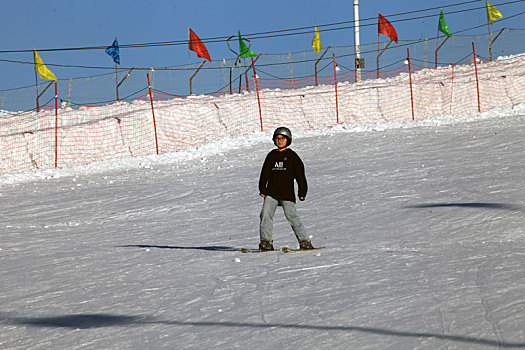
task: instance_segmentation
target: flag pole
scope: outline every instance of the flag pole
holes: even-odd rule
[[[440,33],[439,29],[439,26],[438,26],[436,38],[436,51],[438,50],[439,42],[439,31]]]
[[[191,65],[190,46],[191,44],[190,39],[191,41],[190,34],[190,27],[188,27],[188,66],[189,80],[189,84],[190,96],[192,93],[192,88]]]
[[[439,25],[438,26],[436,39],[436,43],[435,60],[435,67],[436,69],[438,65],[437,58],[437,53],[439,49],[440,45],[439,47],[439,38],[440,34]]]
[[[38,80],[38,74],[36,70],[35,71],[35,77],[36,95],[36,109],[38,113],[39,111],[39,97]]]
[[[116,97],[117,101],[119,101],[118,82],[118,65],[115,61],[115,74],[116,90]]]
[[[381,52],[379,52],[379,38],[378,39],[378,48],[377,65],[377,78],[379,78],[379,59],[380,57],[385,51],[393,41],[394,40],[390,40],[388,44],[385,46]],[[377,36],[379,37],[379,35]]]
[[[33,52],[34,62],[35,79],[36,93],[36,109],[38,113],[39,111],[39,97],[38,80],[38,76],[36,64],[36,57],[35,53],[36,51],[35,48]]]
[[[376,78],[379,78],[379,58],[380,42],[380,34],[378,30],[378,37],[377,44],[378,42],[377,49],[377,67]]]
[[[488,16],[488,8],[487,10],[487,25],[489,37],[489,42],[492,41],[492,34],[490,26],[490,20]]]

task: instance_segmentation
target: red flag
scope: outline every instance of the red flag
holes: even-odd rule
[[[397,43],[398,39],[397,34],[394,28],[388,20],[379,13],[378,14],[378,32],[379,34],[383,34],[389,37],[389,38]]]
[[[189,50],[196,52],[198,57],[207,59],[211,62],[212,61],[208,52],[205,46],[199,37],[189,28]]]

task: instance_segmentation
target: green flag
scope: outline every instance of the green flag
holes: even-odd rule
[[[257,55],[247,47],[243,40],[242,41],[240,30],[238,31],[239,43],[239,47],[240,57],[246,58],[247,57],[256,57]]]
[[[439,21],[438,30],[450,37],[451,36],[452,36],[446,23],[445,20],[442,8],[441,11]]]

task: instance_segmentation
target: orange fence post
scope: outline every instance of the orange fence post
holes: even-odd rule
[[[409,50],[407,47],[407,57],[409,73],[410,90],[411,100],[412,118],[412,120],[415,120],[414,106],[413,91],[412,83],[411,70],[411,66]]]
[[[477,90],[478,108],[478,112],[481,112],[480,97],[479,81],[478,77],[477,66],[477,61],[475,51],[475,46],[473,41],[472,43],[473,57],[474,63],[476,80]]]
[[[147,74],[147,80],[148,84],[149,94],[151,105],[153,120],[154,132],[155,136],[156,152],[157,156],[159,154],[158,139],[157,134],[156,121],[155,116],[153,103],[152,92],[150,83],[149,74]]]
[[[337,124],[339,124],[339,120],[338,101],[337,82],[337,67],[335,59],[335,52],[333,55],[334,77],[335,95],[336,113],[336,120]]]

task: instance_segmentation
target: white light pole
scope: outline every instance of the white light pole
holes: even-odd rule
[[[354,16],[354,34],[355,54],[355,58],[356,78],[356,82],[361,82],[361,73],[362,63],[360,55],[360,44],[359,21],[359,0],[353,0]]]

